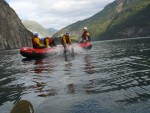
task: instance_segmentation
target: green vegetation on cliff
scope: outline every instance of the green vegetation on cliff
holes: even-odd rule
[[[90,32],[93,39],[94,40],[102,40],[120,38],[131,38],[141,36],[146,36],[150,35],[150,10],[150,0],[115,0],[115,1],[107,5],[104,9],[93,16],[89,18],[82,21],[79,21],[75,23],[64,28],[55,34],[54,36],[57,36],[68,31],[75,37],[80,37],[82,30],[84,26],[87,26]]]

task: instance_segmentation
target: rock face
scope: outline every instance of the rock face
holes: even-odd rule
[[[31,34],[32,36],[31,32],[30,32],[26,29],[17,15],[13,9],[11,8],[10,7],[6,1],[2,0],[0,0],[0,50],[9,49],[14,49],[21,48],[23,46],[31,46]]]

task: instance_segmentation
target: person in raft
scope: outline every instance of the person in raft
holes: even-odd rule
[[[39,37],[38,36],[39,34],[38,33],[34,33],[32,39],[33,48],[45,48],[45,47],[41,42]]]
[[[45,37],[44,39],[44,43],[47,49],[50,45],[50,47],[54,47],[55,46],[56,48],[56,45],[53,38],[52,37],[48,38],[50,37]]]
[[[91,40],[90,35],[87,29],[87,27],[84,27],[83,29],[82,40],[81,38],[80,43],[87,42]]]
[[[70,40],[69,32],[68,32],[62,36],[62,44],[64,47],[64,51],[66,54],[66,44],[72,45],[70,44],[72,44],[71,38]]]

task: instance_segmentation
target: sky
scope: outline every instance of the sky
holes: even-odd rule
[[[15,11],[18,15],[21,20],[32,20],[37,22],[46,28],[53,28],[58,29],[58,30],[75,22],[83,20],[92,16],[103,9],[107,4],[112,2],[115,0],[5,0]]]

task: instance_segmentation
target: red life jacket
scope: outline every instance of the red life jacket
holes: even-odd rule
[[[86,38],[87,36],[89,41],[90,40],[90,36],[86,34],[88,33],[88,31],[84,31],[86,32],[83,32],[82,36],[82,40],[86,40]]]
[[[49,38],[49,42],[51,45],[52,41],[52,38]]]
[[[32,44],[35,46],[37,46],[37,44],[34,40],[35,37],[32,37]]]

